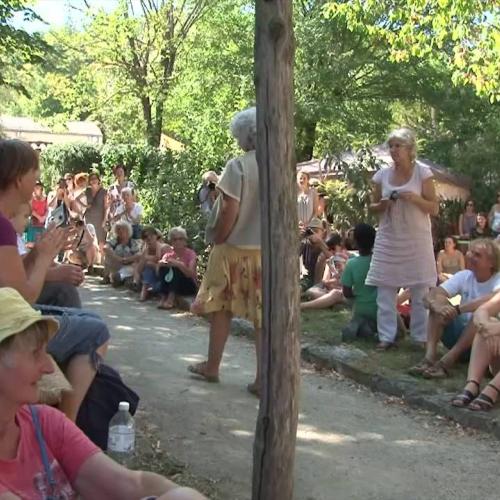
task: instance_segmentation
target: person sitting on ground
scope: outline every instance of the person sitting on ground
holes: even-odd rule
[[[81,270],[72,265],[54,263],[54,261],[46,272],[44,286],[35,303],[50,306],[81,308],[81,300],[77,288],[85,279]],[[27,223],[30,212],[30,207],[29,203],[22,203],[19,208],[10,221],[17,234],[17,241],[18,253],[23,259],[25,265],[33,265],[32,256],[25,258],[30,252],[21,236]],[[32,248],[36,253],[36,242]]]
[[[377,291],[376,287],[366,285],[365,282],[370,266],[372,253],[376,232],[374,228],[368,224],[361,223],[355,226],[353,236],[356,248],[359,250],[359,256],[349,259],[341,276],[343,296],[348,299],[353,299],[353,314],[350,323],[342,329],[342,338],[344,341],[353,339],[357,337],[371,338],[375,338],[377,321],[377,308],[376,297]]]
[[[83,268],[87,268],[91,269],[96,262],[99,254],[99,247],[94,226],[85,224],[83,220],[77,220],[74,224],[76,231],[71,247],[66,254],[67,261],[72,264],[77,265]]]
[[[54,259],[67,244],[68,236],[67,230],[50,226],[41,236],[34,247],[22,260],[17,248],[16,233],[7,217],[13,217],[20,209],[23,203],[28,203],[40,173],[37,154],[27,142],[11,139],[0,140],[0,263],[0,287],[15,288],[30,304],[40,300],[45,281],[51,272],[64,274],[69,267],[82,271],[74,266],[58,266],[52,271]],[[77,309],[34,304],[44,314],[57,315],[60,319],[58,332],[51,340],[48,346],[48,351],[63,370],[73,390],[63,393],[59,407],[71,420],[75,421],[81,404],[95,376],[98,363],[106,354],[110,334],[105,324],[96,314]]]
[[[144,243],[140,259],[135,266],[134,277],[134,282],[138,284],[142,282],[140,298],[140,301],[146,301],[150,293],[158,293],[161,288],[161,283],[158,271],[158,264],[165,253],[174,249],[170,246],[162,241],[160,232],[153,227],[145,227],[142,231],[141,238]]]
[[[39,180],[35,185],[35,186],[30,203],[31,209],[31,218],[27,230],[27,243],[31,244],[36,242],[39,235],[44,232],[46,218],[48,213],[48,206],[47,199],[44,194],[43,185]]]
[[[467,407],[474,411],[488,411],[492,409],[496,402],[500,393],[500,320],[500,293],[496,293],[489,301],[479,307],[474,314],[474,323],[478,331],[473,342],[467,376],[466,384],[463,391],[452,399],[451,404],[457,407]],[[489,369],[493,377],[480,394],[480,386]]]
[[[436,263],[438,275],[438,283],[442,283],[458,272],[465,269],[465,259],[463,254],[457,248],[457,241],[452,235],[444,239],[444,249],[439,252]]]
[[[161,301],[157,308],[164,309],[173,309],[177,296],[195,296],[198,288],[197,283],[197,255],[192,249],[187,247],[187,234],[184,228],[180,227],[173,227],[169,233],[169,242],[172,248],[164,253],[158,264],[158,271],[160,282]]]
[[[140,260],[140,247],[137,240],[132,238],[133,232],[131,224],[123,219],[114,224],[112,231],[112,236],[108,240],[104,248],[105,257],[103,277],[105,283],[111,282],[114,286],[118,286],[124,283],[128,279],[132,279],[134,272],[134,264]]]
[[[181,487],[163,477],[149,472],[131,471],[113,461],[88,439],[79,428],[59,411],[51,407],[37,404],[40,396],[38,383],[42,377],[54,371],[53,361],[45,349],[60,326],[55,318],[42,315],[31,307],[15,289],[3,288],[0,292],[2,311],[0,319],[0,406],[2,410],[2,418],[0,424],[0,498],[7,500],[50,498],[76,498],[113,500],[155,498],[159,500],[206,500],[204,496],[189,488]]]
[[[313,218],[307,226],[300,230],[301,243],[300,248],[300,255],[302,266],[304,279],[307,284],[306,289],[310,288],[321,281],[324,273],[326,258],[331,257],[331,253],[324,241],[325,235],[325,231],[324,226],[321,220],[317,218]],[[322,253],[325,254],[325,259],[318,264],[318,260]]]
[[[488,218],[486,213],[480,211],[477,215],[475,228],[471,231],[470,235],[470,239],[472,240],[480,238],[489,238],[494,236],[491,230],[488,225]]]
[[[449,369],[459,360],[468,360],[472,343],[477,330],[472,320],[472,313],[481,305],[490,299],[493,294],[500,289],[500,249],[496,243],[488,239],[480,239],[471,242],[471,269],[460,271],[436,288],[431,289],[424,301],[430,312],[425,358],[420,363],[409,370],[412,375],[421,375],[427,378],[442,378],[448,376]],[[450,350],[441,359],[437,360],[439,340]],[[460,304],[454,306],[448,300],[460,294]]]
[[[118,209],[115,214],[115,220],[121,220],[129,222],[132,226],[134,239],[140,239],[141,231],[140,224],[142,219],[143,211],[142,205],[136,202],[133,188],[123,188],[121,193],[123,204]]]
[[[333,233],[324,244],[328,250],[324,249],[320,258],[326,255],[326,260],[323,264],[324,271],[322,280],[317,284],[307,290],[305,294],[313,300],[301,303],[301,309],[318,309],[330,307],[336,304],[345,303],[345,298],[342,293],[341,277],[347,261],[349,257],[342,244],[342,237],[337,233]],[[313,243],[318,239],[321,246],[323,245],[321,237],[315,234],[310,237]]]
[[[460,214],[458,222],[458,229],[460,238],[465,239],[469,239],[472,232],[476,225],[476,221],[477,215],[475,209],[475,205],[474,200],[470,199],[465,202],[464,212]]]

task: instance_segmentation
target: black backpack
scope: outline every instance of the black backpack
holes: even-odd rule
[[[118,410],[119,402],[126,401],[130,403],[130,413],[134,415],[138,405],[139,397],[134,391],[124,384],[118,372],[108,365],[101,364],[79,410],[76,422],[77,426],[98,446],[103,450],[107,449],[109,422]]]

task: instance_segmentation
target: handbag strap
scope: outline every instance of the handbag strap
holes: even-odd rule
[[[44,469],[49,485],[51,496],[47,497],[47,500],[51,500],[53,498],[52,494],[56,485],[56,482],[53,476],[48,457],[46,444],[42,432],[37,408],[33,405],[29,405],[35,429],[36,436],[40,450],[43,465]]]

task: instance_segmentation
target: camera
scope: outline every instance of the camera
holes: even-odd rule
[[[208,187],[209,190],[212,191],[216,189],[216,184],[213,182],[209,182],[207,187]]]
[[[399,192],[397,190],[393,190],[390,194],[389,199],[393,201],[396,201],[399,197]]]

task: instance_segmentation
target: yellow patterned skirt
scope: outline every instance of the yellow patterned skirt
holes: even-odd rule
[[[206,271],[192,309],[199,314],[207,314],[220,311],[229,311],[235,316],[250,320],[257,328],[261,328],[262,316],[261,258],[260,249],[243,249],[225,243],[220,245],[215,245],[210,254]]]

